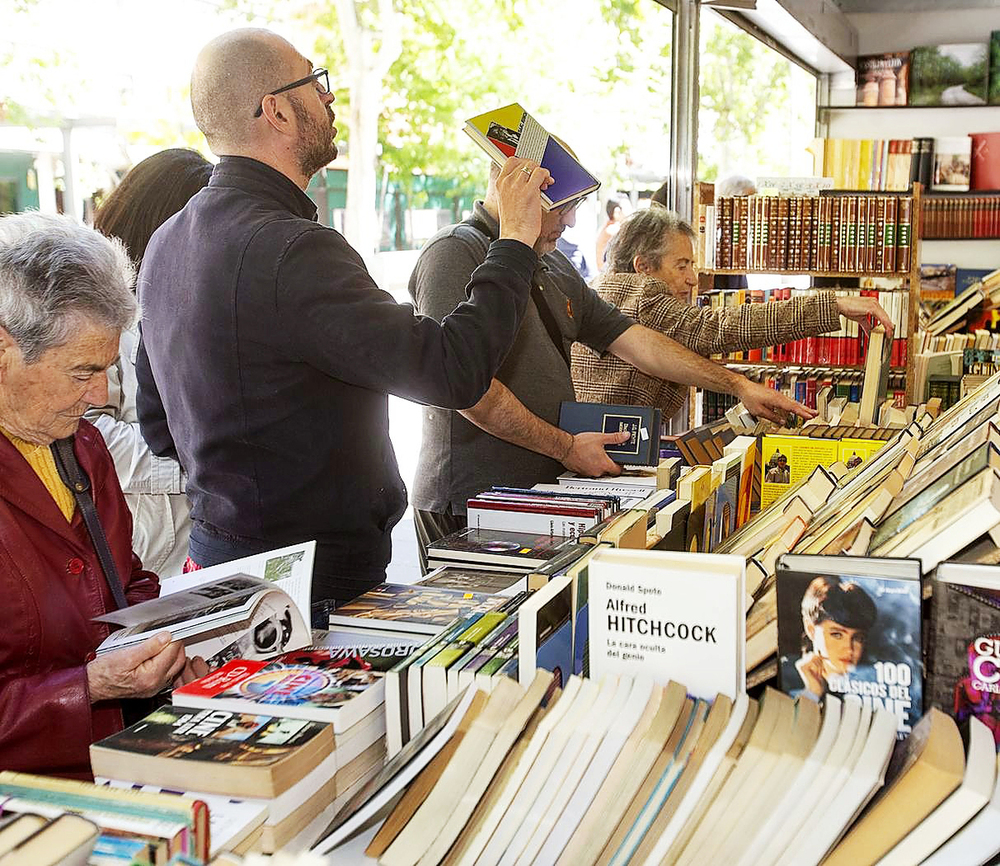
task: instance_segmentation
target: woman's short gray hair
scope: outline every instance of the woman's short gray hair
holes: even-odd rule
[[[107,238],[90,228],[77,224],[68,218],[29,212],[0,216],[0,326],[6,330],[21,349],[26,364],[34,363],[48,349],[64,344],[82,320],[119,332],[133,325],[138,315],[137,303],[131,290],[135,277],[135,269],[120,241]]]
[[[611,271],[617,273],[635,273],[635,257],[642,257],[652,268],[658,268],[664,255],[665,236],[681,233],[694,240],[695,234],[691,226],[674,212],[658,204],[653,204],[649,208],[635,213],[623,221],[612,242],[608,257],[611,264]]]

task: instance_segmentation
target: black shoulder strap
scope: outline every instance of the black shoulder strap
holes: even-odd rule
[[[561,331],[550,308],[544,299],[543,292],[537,281],[532,280],[531,291],[531,296],[543,324],[550,338],[568,367],[571,365],[570,357],[565,345]],[[463,222],[483,234],[491,242],[498,237],[479,216],[472,214]]]
[[[61,479],[72,492],[83,517],[106,579],[119,610],[128,606],[111,551],[91,494],[91,483],[77,461],[73,448],[73,437],[54,441],[50,446]]]

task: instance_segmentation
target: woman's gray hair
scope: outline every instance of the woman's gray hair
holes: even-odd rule
[[[635,273],[635,257],[642,257],[652,268],[658,268],[664,255],[665,236],[681,233],[694,240],[695,234],[691,226],[674,212],[658,204],[653,204],[649,208],[635,213],[623,221],[611,244],[608,257],[613,273]]]
[[[138,316],[138,305],[131,290],[135,277],[135,269],[120,241],[107,238],[90,228],[77,224],[68,218],[30,212],[0,216],[0,326],[8,332],[23,353],[25,363],[35,363],[47,349],[65,344],[84,320],[118,333],[133,325]]]

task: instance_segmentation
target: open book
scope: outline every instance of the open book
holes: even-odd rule
[[[560,141],[550,134],[518,104],[514,103],[471,118],[466,123],[464,130],[490,157],[496,164],[501,165],[511,156],[534,160],[549,171],[555,182],[540,194],[545,207],[550,210],[596,191],[601,183],[583,167],[576,158]]]
[[[239,573],[97,617],[96,621],[121,626],[97,647],[97,654],[135,645],[162,631],[170,631],[174,639],[184,643],[189,655],[201,655],[212,669],[233,659],[261,659],[308,645],[311,639],[311,632],[297,606],[284,591],[265,580]]]
[[[97,618],[95,620],[123,627],[108,637],[98,649],[98,653],[136,644],[162,630],[169,630],[176,640],[184,640],[189,655],[202,655],[213,669],[235,658],[263,658],[308,645],[311,641],[309,630],[312,574],[315,551],[315,540],[265,552],[160,580],[160,598]],[[205,589],[235,577],[260,581],[252,587],[244,582]],[[279,595],[270,596],[266,604],[254,596],[266,589],[277,590]],[[273,639],[274,649],[267,650],[268,638]],[[294,633],[281,640],[291,625]],[[289,601],[297,612],[287,609]]]

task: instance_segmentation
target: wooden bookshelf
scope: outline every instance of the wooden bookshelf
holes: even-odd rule
[[[881,271],[853,272],[803,269],[783,269],[707,268],[699,261],[699,293],[713,291],[715,275],[738,275],[757,274],[781,276],[807,276],[811,278],[856,279],[875,277],[882,279],[897,279],[903,284],[899,290],[909,292],[908,317],[908,359],[912,360],[916,352],[919,304],[920,270],[920,250],[919,223],[923,190],[920,183],[914,183],[910,192],[890,191],[844,190],[824,191],[823,195],[839,196],[852,194],[881,197],[890,196],[911,198],[910,264],[907,271]],[[863,365],[813,365],[788,362],[754,362],[726,361],[726,365],[741,366],[857,371],[863,369]],[[699,212],[699,206],[715,204],[714,183],[697,183],[695,190],[694,214]],[[914,365],[910,363],[904,368],[894,368],[899,376],[905,373],[906,381],[905,388],[907,402],[914,402]],[[696,391],[692,387],[689,402],[689,422],[693,428],[696,423]],[[859,110],[874,110],[870,108],[859,107]],[[697,302],[692,296],[692,304]]]

